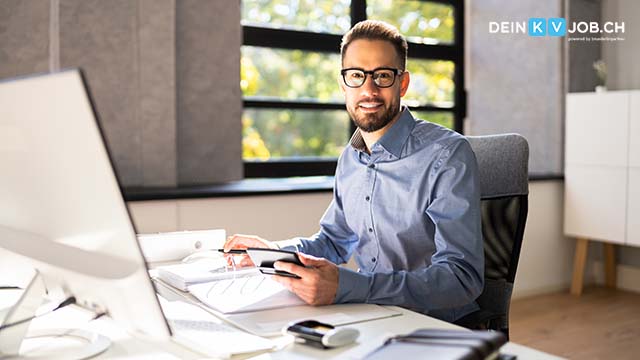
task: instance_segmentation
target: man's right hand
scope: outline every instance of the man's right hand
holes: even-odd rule
[[[225,252],[227,252],[232,249],[245,249],[250,247],[257,248],[263,248],[278,249],[278,246],[274,243],[254,235],[249,235],[235,234],[228,237],[223,248]],[[255,266],[247,254],[240,256],[236,255],[234,259],[236,266],[242,267],[249,266]]]

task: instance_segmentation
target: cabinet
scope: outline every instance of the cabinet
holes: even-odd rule
[[[602,93],[573,93],[567,95],[566,105],[565,160],[565,197],[564,230],[566,235],[577,238],[572,287],[572,293],[581,294],[583,275],[589,241],[600,241],[605,243],[605,266],[607,285],[615,287],[615,259],[614,244],[640,246],[640,91],[613,91]]]

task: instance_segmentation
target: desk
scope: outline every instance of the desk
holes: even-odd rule
[[[322,350],[291,342],[290,338],[282,336],[274,339],[282,346],[278,351],[233,357],[239,359],[252,358],[257,360],[282,359],[355,359],[360,358],[381,344],[385,338],[397,334],[407,333],[420,328],[428,328],[455,329],[460,327],[421,314],[397,307],[392,307],[403,314],[399,316],[349,325],[358,329],[361,333],[357,343],[351,346],[329,350]],[[62,309],[50,315],[34,320],[30,330],[49,328],[68,327],[85,329],[103,334],[112,340],[112,346],[98,359],[197,359],[202,357],[171,341],[156,341],[132,336],[118,327],[114,321],[106,317],[87,323],[93,314],[73,305]],[[561,358],[513,343],[508,343],[503,348],[502,352],[517,355],[519,360],[549,360]],[[21,291],[3,289],[0,293],[0,309],[6,308],[16,302]]]

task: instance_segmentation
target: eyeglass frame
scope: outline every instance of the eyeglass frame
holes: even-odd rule
[[[394,85],[396,78],[406,72],[406,70],[397,69],[397,68],[386,67],[382,67],[376,68],[372,70],[367,71],[361,68],[354,67],[350,68],[341,69],[340,73],[341,73],[344,83],[347,87],[352,88],[360,88],[365,84],[367,77],[369,73],[376,87],[381,88],[388,88]],[[379,86],[374,76],[374,72],[381,70],[389,70],[393,71],[394,76],[393,80],[390,85],[386,86]],[[356,70],[361,71],[364,75],[364,79],[359,86],[352,86],[347,83],[345,76],[347,71],[351,70]]]

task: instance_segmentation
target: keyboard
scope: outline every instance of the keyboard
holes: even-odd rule
[[[184,331],[196,331],[215,332],[234,333],[239,331],[225,324],[213,322],[214,321],[207,321],[187,320],[177,319],[175,320],[169,320],[168,322],[172,329],[177,332]]]
[[[273,349],[275,343],[268,339],[247,333],[224,322],[206,311],[195,305],[180,301],[169,302],[161,298],[161,305],[173,334],[173,340],[177,343],[203,355],[213,357],[227,358],[232,355]]]

